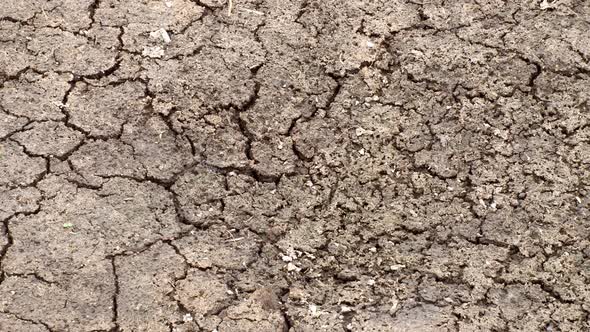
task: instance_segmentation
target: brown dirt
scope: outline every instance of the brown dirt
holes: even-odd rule
[[[221,331],[304,332],[321,331],[590,331],[590,2],[581,0],[349,1],[323,0],[233,0],[230,14],[228,0],[0,0],[0,331],[150,331]]]

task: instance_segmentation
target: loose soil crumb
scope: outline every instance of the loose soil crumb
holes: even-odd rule
[[[590,2],[578,0],[352,1],[321,0],[142,0],[24,1],[0,0],[0,331],[217,332],[243,331],[286,332],[590,331],[590,24]]]

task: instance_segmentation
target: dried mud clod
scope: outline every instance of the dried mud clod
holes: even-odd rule
[[[0,0],[0,331],[152,331],[156,332],[229,331],[299,332],[316,331],[590,331],[590,104],[590,5],[584,1],[416,1],[124,0],[42,1]]]

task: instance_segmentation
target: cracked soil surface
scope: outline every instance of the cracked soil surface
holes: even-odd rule
[[[259,332],[366,331],[424,332],[447,331],[590,331],[590,1],[578,0],[461,0],[356,0],[1,0],[0,5],[0,332],[100,331],[123,332],[255,331]]]

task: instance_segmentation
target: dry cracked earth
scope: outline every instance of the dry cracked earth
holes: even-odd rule
[[[394,0],[382,1],[292,0],[0,0],[0,332],[99,331],[124,332],[253,331],[270,332],[419,331],[590,331],[590,2],[582,0],[537,1],[495,0]]]

